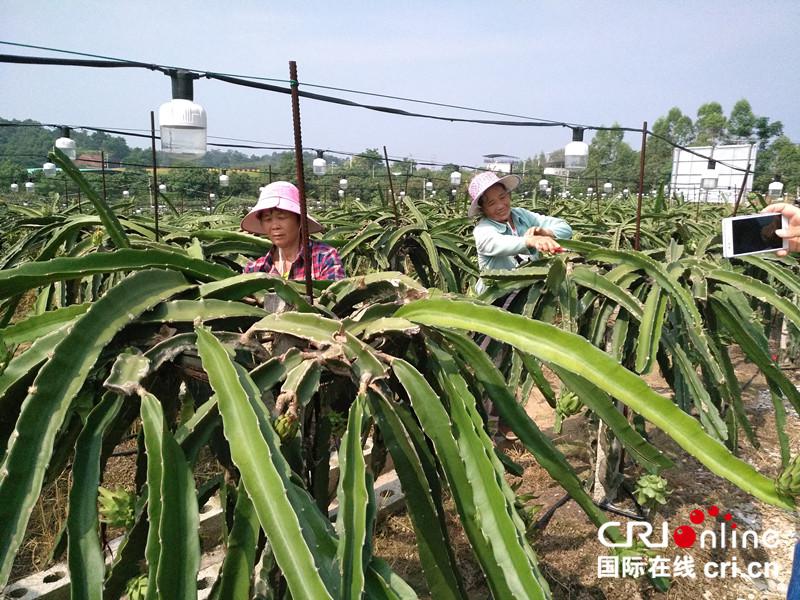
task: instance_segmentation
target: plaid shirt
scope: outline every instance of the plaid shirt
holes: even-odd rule
[[[312,280],[336,280],[345,278],[345,272],[340,258],[336,249],[324,243],[312,241],[311,248]],[[244,268],[244,273],[263,272],[280,277],[284,276],[278,270],[274,263],[273,252],[269,253],[253,261],[248,262]],[[287,279],[296,280],[305,280],[306,274],[303,252],[300,252],[290,269]]]

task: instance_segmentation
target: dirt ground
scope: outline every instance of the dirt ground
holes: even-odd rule
[[[555,599],[670,599],[723,600],[784,598],[791,567],[791,556],[798,523],[794,515],[762,503],[715,476],[658,431],[651,430],[651,441],[674,460],[675,467],[663,473],[672,492],[667,502],[652,518],[657,528],[666,519],[671,533],[680,524],[687,524],[690,511],[718,506],[723,514],[728,511],[741,528],[762,532],[769,529],[778,532],[779,539],[775,548],[744,549],[736,551],[677,548],[671,539],[667,549],[657,551],[669,560],[679,555],[691,555],[699,569],[695,577],[674,577],[669,593],[658,593],[646,579],[598,577],[598,557],[613,554],[599,543],[596,528],[572,500],[558,508],[546,527],[532,536],[531,542],[540,559],[540,565]],[[755,450],[742,435],[740,442],[740,456],[769,477],[780,471],[780,453],[773,415],[774,409],[765,383],[755,368],[739,356],[734,359],[746,409],[762,446]],[[43,567],[65,512],[69,478],[65,475],[43,495],[32,518],[33,535],[29,535],[15,565],[12,580]],[[399,513],[383,521],[374,540],[374,551],[417,590],[421,598],[429,598],[422,576],[413,529],[407,514]],[[553,411],[536,392],[525,405],[529,414],[567,456],[582,478],[590,477],[589,447],[591,424],[583,414],[568,418],[559,436],[553,433]],[[540,508],[534,520],[563,497],[563,491],[519,444],[510,443],[504,446],[505,453],[525,469],[521,477],[508,476],[509,483],[519,486],[517,493],[534,495],[528,506]],[[470,598],[485,600],[491,595],[450,502],[449,524],[454,548]],[[708,561],[732,561],[735,555],[738,564],[773,562],[778,574],[769,578],[705,578],[701,566]],[[132,439],[119,457],[110,460],[103,484],[108,487],[129,486],[133,479],[132,457],[123,455],[136,447]],[[787,405],[787,432],[793,456],[800,452],[800,417]],[[670,391],[658,376],[651,376],[647,381],[657,392],[668,395]],[[624,472],[631,485],[642,471],[628,462]],[[620,500],[614,505],[629,511],[636,510],[631,500]],[[795,384],[800,384],[800,369],[786,369]],[[628,519],[610,514],[609,518],[620,521],[624,527]]]
[[[640,599],[753,600],[785,598],[791,570],[792,551],[800,520],[793,514],[767,505],[741,491],[709,471],[658,430],[650,433],[652,442],[673,460],[675,467],[662,473],[672,490],[667,503],[651,518],[658,532],[664,520],[668,521],[670,534],[678,525],[689,525],[690,511],[718,506],[721,516],[729,511],[741,531],[749,529],[759,533],[773,529],[778,535],[776,547],[743,548],[738,550],[699,548],[699,543],[689,549],[677,548],[670,537],[667,549],[655,551],[658,555],[673,560],[679,555],[690,555],[696,564],[695,577],[673,577],[670,591],[658,593],[646,579],[598,577],[598,557],[612,555],[613,551],[600,544],[595,527],[575,502],[570,501],[558,509],[544,530],[537,532],[531,540],[554,597],[558,599],[592,599],[635,600]],[[775,428],[774,409],[764,379],[740,356],[734,359],[737,374],[743,387],[743,401],[762,447],[755,449],[741,435],[739,456],[770,477],[780,472],[780,451]],[[383,557],[426,598],[410,519],[400,514],[387,519],[375,541],[375,553]],[[568,418],[560,435],[553,434],[554,413],[538,393],[534,393],[526,405],[528,413],[566,455],[582,477],[589,476],[587,442],[591,425],[583,414]],[[563,496],[562,490],[526,450],[517,444],[507,444],[503,451],[525,469],[522,477],[507,476],[510,484],[520,484],[517,494],[533,494],[542,514]],[[471,598],[482,600],[491,597],[464,535],[455,519],[450,521],[454,532],[453,542]],[[706,578],[702,569],[707,562],[735,562],[742,568],[754,563],[771,563],[778,575],[767,578],[729,577]],[[787,431],[792,457],[800,451],[800,420],[796,412],[787,404]],[[659,376],[650,376],[647,381],[658,393],[669,394],[670,390]],[[632,485],[642,472],[628,461],[625,474]],[[786,369],[794,384],[800,384],[800,369]],[[632,501],[615,502],[617,507],[634,512]],[[628,518],[608,514],[609,518],[620,522],[624,528]]]

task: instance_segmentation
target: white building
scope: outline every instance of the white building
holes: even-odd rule
[[[486,169],[500,173],[507,174],[511,173],[514,160],[519,160],[519,157],[501,154],[488,154],[483,156]]]
[[[712,157],[715,162],[714,168],[717,178],[717,186],[713,189],[702,189],[700,183],[709,166],[708,159],[699,157],[675,147],[673,153],[672,175],[670,185],[670,194],[682,195],[688,201],[696,201],[720,203],[734,203],[744,182],[744,195],[751,191],[757,151],[756,144],[738,144],[736,145],[694,147],[690,149],[706,157]],[[746,182],[743,181],[749,163],[749,170]]]

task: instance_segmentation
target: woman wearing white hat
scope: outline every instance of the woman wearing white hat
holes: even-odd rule
[[[556,239],[569,239],[572,235],[572,228],[563,219],[541,215],[523,208],[511,206],[511,191],[517,187],[521,181],[518,175],[507,175],[501,178],[494,172],[488,171],[476,175],[471,181],[468,188],[472,201],[467,214],[472,217],[481,217],[473,232],[477,249],[479,270],[515,269],[522,261],[537,258],[539,252],[555,253],[563,251]],[[484,291],[486,286],[480,278],[474,287],[477,293]]]
[[[286,279],[301,280],[305,279],[306,267],[301,246],[301,236],[299,191],[292,183],[278,180],[262,188],[257,204],[251,209],[241,222],[241,228],[248,232],[266,235],[274,246],[266,255],[247,263],[244,269],[244,273],[263,272],[282,277]],[[337,280],[345,277],[343,265],[336,249],[319,241],[310,240],[311,254],[312,280]],[[308,224],[309,234],[318,232],[323,229],[321,224],[308,215]]]

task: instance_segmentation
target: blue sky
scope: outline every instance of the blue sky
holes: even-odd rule
[[[4,26],[0,39],[203,70],[288,79],[288,60],[297,60],[300,81],[434,101],[576,123],[641,127],[677,106],[694,118],[701,103],[719,100],[727,114],[736,100],[747,97],[755,113],[783,122],[787,136],[800,142],[800,78],[796,75],[800,57],[795,30],[800,23],[800,1],[547,2],[345,2],[168,1],[113,2],[90,0],[71,2],[28,0],[6,3],[0,12]],[[442,122],[396,116],[303,100],[301,104],[304,146],[356,151],[386,145],[390,155],[477,165],[483,154],[494,152],[531,157],[569,142],[569,131],[561,128],[516,128]],[[0,117],[115,128],[149,128],[149,112],[170,98],[170,81],[165,75],[148,71],[0,64]],[[243,88],[207,79],[195,83],[195,99],[208,111],[209,135],[293,144],[289,96]],[[477,114],[328,91],[360,101],[449,116],[491,118]],[[47,54],[0,44],[0,54]],[[639,140],[631,136],[628,141],[638,149]]]

